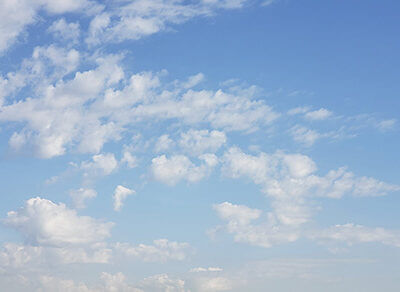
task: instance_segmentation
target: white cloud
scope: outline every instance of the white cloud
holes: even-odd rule
[[[400,231],[389,230],[382,228],[372,228],[360,225],[356,225],[352,223],[341,225],[336,225],[328,229],[321,230],[312,235],[311,238],[319,240],[326,241],[343,242],[349,245],[360,243],[367,243],[376,242],[384,244],[393,246],[400,247]]]
[[[211,172],[212,168],[217,164],[217,158],[212,154],[207,154],[200,157],[199,158],[205,162],[200,165],[201,166],[197,166],[190,161],[190,159],[183,155],[175,155],[168,158],[164,155],[162,155],[152,159],[151,171],[154,178],[159,181],[172,186],[182,180],[185,180],[192,183],[197,182],[202,179]]]
[[[182,84],[183,88],[188,89],[193,87],[197,85],[203,81],[205,77],[203,73],[198,73],[198,74],[191,76],[190,76],[186,82]]]
[[[97,196],[97,192],[95,190],[91,189],[90,189],[81,188],[76,190],[71,190],[69,194],[71,197],[73,201],[76,208],[85,208],[85,204],[87,200],[94,198]]]
[[[289,116],[290,115],[304,114],[310,111],[310,107],[303,106],[305,107],[298,107],[291,109],[287,112]]]
[[[38,18],[37,15],[40,9],[43,9],[47,12],[53,14],[60,14],[68,12],[91,13],[97,12],[102,8],[91,1],[83,0],[67,0],[63,1],[43,0],[4,0],[0,2],[0,54],[2,53],[15,43],[18,37],[24,30],[27,26],[36,22]]]
[[[377,122],[376,126],[379,130],[384,132],[385,131],[393,129],[396,124],[397,120],[395,119],[387,119],[389,120],[384,120]]]
[[[261,100],[255,100],[248,92],[226,93],[221,90],[212,91],[185,89],[177,82],[161,84],[160,77],[163,73],[156,74],[146,73],[135,74],[125,80],[125,74],[119,64],[120,56],[108,56],[96,59],[97,67],[83,72],[77,72],[72,79],[60,80],[60,78],[75,68],[79,59],[76,51],[51,47],[35,49],[33,60],[38,64],[41,80],[36,81],[34,71],[30,66],[20,78],[18,74],[12,78],[0,80],[0,87],[6,88],[5,97],[22,86],[29,80],[34,87],[33,98],[27,98],[14,103],[6,99],[6,105],[1,107],[0,122],[15,122],[21,125],[21,129],[13,134],[10,140],[10,146],[17,150],[26,147],[31,148],[38,157],[50,158],[64,154],[73,148],[83,153],[99,153],[106,142],[121,140],[121,134],[130,128],[141,123],[150,123],[174,120],[183,125],[208,125],[216,129],[209,132],[188,132],[196,136],[181,142],[185,145],[190,142],[196,147],[196,151],[206,151],[206,142],[210,143],[209,148],[213,151],[225,140],[223,131],[216,130],[250,132],[271,124],[279,115]],[[60,68],[49,79],[44,77],[45,60],[52,63],[52,67]],[[155,149],[163,152],[172,142],[163,135]]]
[[[37,197],[26,201],[25,206],[16,211],[11,211],[7,213],[7,218],[3,220],[6,226],[12,227],[21,232],[24,237],[31,243],[40,245],[57,246],[76,245],[94,243],[102,240],[110,236],[110,230],[114,223],[100,221],[87,216],[78,216],[75,210],[68,209],[63,203],[57,204],[51,201]]]
[[[259,218],[261,214],[261,210],[248,208],[248,207],[240,205],[234,205],[228,202],[225,202],[214,206],[214,208],[217,212],[220,218],[224,220],[234,221],[236,225],[247,225],[252,221]]]
[[[313,111],[310,111],[304,114],[305,118],[311,120],[324,120],[332,116],[333,114],[332,112],[324,108],[321,108],[321,109]]]
[[[223,269],[218,267],[207,267],[209,268],[197,267],[199,268],[194,268],[190,269],[190,272],[196,273],[201,272],[219,272],[223,271]]]
[[[161,275],[157,275],[146,278],[137,286],[145,291],[164,292],[185,292],[185,280],[170,278],[168,275],[164,274],[159,274]]]
[[[134,168],[138,166],[137,157],[133,155],[132,154],[130,151],[126,150],[123,153],[123,158],[122,156],[121,162],[122,164],[126,164],[128,168]]]
[[[92,156],[92,160],[90,161],[86,161],[82,162],[80,167],[84,170],[85,170],[87,175],[91,174],[92,175],[108,175],[112,173],[118,166],[118,162],[115,157],[113,153],[106,153],[104,154],[100,154]]]
[[[28,5],[27,1],[21,0],[13,1],[15,0],[6,0],[0,2],[0,54],[2,53],[15,42],[17,37],[25,27],[25,26],[34,22],[34,18],[36,13],[35,8],[30,5]]]
[[[58,38],[67,41],[72,41],[72,43],[77,43],[80,35],[80,26],[78,22],[73,22],[69,23],[63,18],[62,18],[53,22],[51,26],[48,29],[48,31]]]
[[[170,139],[168,134],[163,134],[165,135],[160,136],[157,141],[154,148],[155,152],[160,153],[160,152],[164,152],[169,150],[173,147],[174,143],[175,142],[171,139]]]
[[[204,292],[208,291],[212,292],[213,291],[231,291],[233,287],[232,282],[230,279],[223,277],[213,277],[211,278],[203,278],[198,280],[198,282],[200,282],[198,289],[200,291],[204,291]]]
[[[174,25],[186,22],[193,18],[201,16],[210,16],[214,14],[217,9],[232,9],[241,8],[247,0],[205,0],[192,3],[185,3],[181,1],[159,0],[152,1],[142,0],[139,0],[123,5],[112,11],[98,15],[91,23],[89,29],[89,36],[86,42],[92,45],[98,44],[104,42],[120,42],[126,40],[137,40],[167,29],[172,25]]]
[[[57,291],[58,292],[143,292],[147,291],[158,292],[182,292],[189,291],[185,289],[185,283],[182,279],[172,278],[166,274],[161,274],[148,277],[135,284],[130,284],[127,282],[127,278],[123,273],[119,272],[112,274],[113,273],[102,272],[99,280],[96,285],[90,286],[88,284],[70,280],[68,280],[49,275],[40,275],[37,281],[38,291],[49,292]]]
[[[283,156],[283,161],[286,165],[288,168],[290,175],[294,178],[302,178],[308,176],[317,170],[316,164],[307,156],[299,154],[287,154]]]
[[[225,175],[234,178],[247,177],[262,187],[262,191],[271,199],[272,212],[267,214],[267,218],[256,224],[250,222],[261,215],[259,210],[248,208],[244,206],[238,206],[227,203],[214,206],[221,219],[227,221],[226,230],[230,233],[234,233],[236,241],[243,241],[253,244],[268,247],[273,244],[295,240],[299,237],[302,225],[310,221],[312,216],[317,209],[314,199],[319,197],[340,198],[346,194],[356,196],[377,196],[400,190],[400,186],[385,183],[372,178],[362,177],[355,177],[353,173],[349,172],[344,168],[329,171],[325,176],[319,176],[315,174],[317,168],[315,163],[308,157],[300,154],[286,154],[279,152],[272,154],[261,153],[256,156],[246,154],[237,148],[232,148],[224,153],[222,170]],[[246,218],[246,214],[253,215]]]
[[[135,192],[136,191],[127,188],[120,185],[119,185],[115,188],[113,197],[114,203],[114,210],[119,212],[122,207],[125,199],[129,196],[134,194]]]
[[[43,290],[40,291],[48,292],[52,291],[65,292],[94,292],[94,290],[90,289],[83,283],[76,283],[72,280],[66,280],[50,276],[44,275],[40,277],[40,283]]]
[[[108,248],[105,244],[101,243],[92,244],[84,247],[80,246],[73,246],[69,245],[64,247],[54,246],[45,246],[25,245],[13,243],[5,243],[0,251],[0,268],[2,267],[9,270],[22,271],[26,271],[45,268],[49,265],[59,265],[77,263],[108,263],[112,254],[112,250]]]
[[[49,60],[51,65],[59,68],[63,68],[64,72],[62,73],[67,74],[73,71],[78,67],[80,60],[80,56],[79,52],[74,49],[66,50],[65,48],[61,48],[53,45],[46,47],[36,47],[34,50],[32,55],[33,59],[37,61],[37,65],[40,66],[38,61],[43,60],[41,61]]]
[[[281,226],[271,213],[267,214],[267,218],[258,223],[252,223],[257,219],[259,219],[262,213],[259,209],[252,209],[246,206],[240,205],[236,205],[226,202],[221,204],[217,204],[213,206],[221,220],[227,221],[225,228],[228,233],[234,234],[234,240],[238,242],[243,242],[262,247],[270,247],[277,244],[296,241],[300,236],[297,230],[289,227]]]
[[[215,130],[211,131],[205,130],[195,130],[191,129],[185,133],[181,133],[181,137],[179,141],[180,147],[187,153],[191,155],[196,156],[206,152],[209,153],[214,153],[224,144],[225,144],[227,139],[225,133],[220,131]]]
[[[346,194],[350,194],[356,196],[371,196],[384,195],[389,192],[399,190],[399,186],[384,183],[372,178],[362,177],[358,178],[344,168],[329,171],[325,176],[319,176],[315,175],[316,167],[315,163],[308,157],[300,154],[286,154],[278,152],[274,154],[261,153],[257,156],[249,155],[244,153],[237,148],[231,148],[224,154],[222,171],[227,176],[235,178],[244,177],[248,177],[261,186],[264,193],[272,199],[272,206],[277,217],[280,222],[289,225],[296,225],[308,222],[312,213],[312,204],[308,199],[314,197],[322,197],[339,198]]]
[[[319,133],[313,130],[306,128],[302,126],[296,125],[289,130],[290,135],[293,137],[294,141],[298,142],[304,145],[304,146],[309,147],[313,145],[316,141],[322,137],[323,136]]]
[[[166,239],[159,239],[153,241],[153,245],[149,245],[141,244],[135,246],[125,243],[117,243],[115,249],[119,251],[125,255],[134,257],[139,258],[147,262],[165,262],[171,260],[183,261],[186,258],[189,245],[188,243],[182,243],[178,242],[170,241]]]
[[[77,72],[72,80],[58,82],[55,86],[51,85],[42,86],[38,87],[39,97],[28,99],[2,107],[0,114],[0,121],[27,123],[18,135],[20,143],[31,144],[39,157],[46,158],[62,155],[66,152],[66,146],[76,143],[78,148],[81,152],[99,152],[104,143],[110,140],[119,138],[120,128],[113,122],[104,123],[100,122],[101,114],[98,110],[90,111],[84,105],[97,97],[107,84],[111,85],[120,80],[121,76],[121,70],[116,64],[118,57],[110,56],[105,59],[99,58],[97,61],[99,65],[96,69],[83,72]]]

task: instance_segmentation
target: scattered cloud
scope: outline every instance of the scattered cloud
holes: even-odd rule
[[[305,118],[311,120],[324,120],[332,116],[333,114],[332,112],[324,108],[321,108],[321,109],[313,111],[310,111],[304,114]]]
[[[127,188],[120,185],[118,185],[115,189],[113,197],[114,203],[114,210],[116,211],[120,211],[123,205],[125,199],[129,196],[135,194],[135,191]]]
[[[147,262],[165,262],[171,260],[181,261],[186,259],[189,247],[189,243],[182,243],[178,242],[170,241],[166,239],[159,239],[153,241],[153,245],[149,245],[141,244],[134,246],[130,244],[124,243],[116,243],[116,250],[127,256],[139,258]]]
[[[159,181],[172,186],[178,183],[179,181],[184,180],[191,183],[198,182],[209,174],[218,162],[218,160],[216,156],[212,154],[204,154],[198,158],[204,162],[197,166],[193,164],[189,158],[183,155],[176,155],[169,157],[162,155],[152,159],[151,171],[154,178]]]
[[[69,194],[71,197],[73,201],[76,208],[84,208],[87,206],[85,205],[87,200],[94,198],[97,196],[97,192],[95,190],[91,189],[80,188],[80,189],[75,190],[71,190]]]

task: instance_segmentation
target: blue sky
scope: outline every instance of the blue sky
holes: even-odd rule
[[[398,16],[399,3],[395,1],[227,0],[126,0],[122,1],[68,0],[5,0],[0,3],[0,170],[2,193],[0,239],[0,286],[9,291],[395,291],[399,288],[400,232],[398,209],[400,192],[399,119],[400,104]]]

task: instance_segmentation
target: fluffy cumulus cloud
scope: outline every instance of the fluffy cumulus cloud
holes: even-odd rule
[[[269,246],[275,242],[293,241],[297,239],[302,225],[310,221],[316,210],[315,199],[321,197],[339,199],[345,195],[362,196],[377,196],[384,195],[389,192],[399,190],[399,186],[385,183],[372,178],[364,177],[358,177],[344,168],[329,171],[325,176],[319,176],[315,174],[317,168],[315,163],[308,156],[297,154],[288,154],[277,152],[273,154],[261,153],[257,156],[246,154],[237,148],[231,148],[224,155],[222,169],[226,176],[236,178],[245,177],[250,179],[261,186],[262,190],[271,200],[272,212],[268,213],[262,221],[256,224],[250,222],[260,217],[260,211],[243,206],[238,206],[227,202],[213,207],[220,217],[227,222],[226,228],[228,232],[235,234],[235,240],[249,242],[256,245]]]
[[[60,19],[54,22],[48,29],[48,32],[52,33],[56,37],[62,40],[71,42],[75,43],[79,41],[78,40],[80,35],[80,26],[78,22],[73,22],[69,23],[63,18]]]
[[[178,183],[179,181],[184,180],[191,183],[200,181],[202,179],[207,175],[208,175],[213,168],[218,162],[217,157],[213,154],[202,154],[199,158],[202,162],[198,167],[187,157],[183,155],[175,155],[169,158],[165,155],[158,156],[152,159],[151,171],[154,178],[159,181],[172,186]]]
[[[263,218],[260,222],[252,222],[261,217],[262,212],[257,209],[252,209],[243,205],[235,205],[228,202],[214,205],[214,208],[220,218],[226,222],[225,228],[227,232],[233,234],[235,241],[248,243],[252,245],[266,247],[270,247],[277,244],[296,241],[299,237],[299,233],[296,229],[278,224],[272,214],[267,214],[267,218]]]
[[[121,75],[119,68],[115,63],[116,60],[112,58],[97,60],[102,64],[95,69],[81,73],[77,72],[72,80],[58,82],[56,85],[46,85],[42,87],[37,98],[29,98],[23,101],[3,106],[0,116],[0,121],[22,122],[27,124],[20,132],[15,132],[10,141],[10,145],[14,148],[20,148],[25,145],[30,145],[39,157],[48,158],[61,155],[66,152],[66,146],[72,143],[77,144],[77,148],[81,152],[98,153],[106,141],[119,138],[119,128],[114,122],[101,123],[100,118],[95,112],[90,113],[86,111],[84,105],[97,97],[104,89],[105,83],[116,83]],[[59,59],[59,62],[66,63]]]
[[[112,173],[117,167],[118,166],[118,162],[115,157],[113,153],[104,153],[106,154],[102,154],[94,155],[90,161],[83,161],[80,167],[86,172],[86,174],[104,175],[108,175]]]
[[[62,203],[58,204],[48,200],[37,197],[27,200],[22,208],[16,211],[11,211],[7,213],[7,217],[3,222],[8,226],[14,228],[22,233],[22,234],[30,243],[34,244],[54,246],[61,246],[87,244],[99,242],[110,236],[110,231],[114,223],[105,222],[86,216],[79,216],[75,210],[69,209]]]
[[[129,196],[135,194],[135,191],[127,188],[123,186],[119,185],[115,188],[113,197],[114,203],[114,210],[116,211],[120,211],[123,205],[125,199]]]
[[[183,148],[185,152],[191,155],[198,155],[202,154],[206,152],[211,153],[215,152],[225,143],[227,139],[225,133],[220,131],[212,130],[214,131],[202,130],[190,130],[185,133],[181,133],[181,137],[179,141],[179,145]]]
[[[10,137],[10,146],[17,151],[26,148],[43,158],[50,158],[62,155],[72,148],[82,153],[99,153],[108,141],[118,141],[129,126],[158,121],[178,120],[182,125],[207,125],[226,131],[254,131],[275,121],[279,115],[262,100],[255,100],[248,92],[228,93],[221,90],[212,91],[187,89],[180,83],[162,85],[160,74],[144,73],[133,74],[128,79],[119,64],[121,57],[112,55],[97,58],[93,69],[75,73],[72,79],[58,80],[73,70],[79,62],[79,54],[74,49],[66,50],[52,46],[45,48],[37,48],[33,57],[38,59],[35,64],[3,80],[3,84],[15,83],[13,92],[17,92],[35,80],[34,70],[38,70],[42,73],[46,59],[60,68],[52,74],[53,79],[43,78],[32,84],[35,88],[34,98],[27,98],[14,103],[10,93],[5,92],[5,103],[0,113],[0,121],[18,123],[23,126]],[[182,135],[180,145],[185,148],[193,146],[195,152],[214,151],[227,141],[225,133],[219,130],[209,130],[196,131],[192,130]],[[162,136],[155,150],[159,152],[169,146],[168,136]]]

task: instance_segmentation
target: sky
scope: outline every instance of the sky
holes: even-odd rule
[[[323,0],[0,0],[0,288],[5,291],[93,292],[132,291],[136,292],[267,291],[299,292],[304,291],[398,291],[400,286],[400,197],[400,122],[399,75],[400,61],[399,16],[400,2],[391,0]]]

